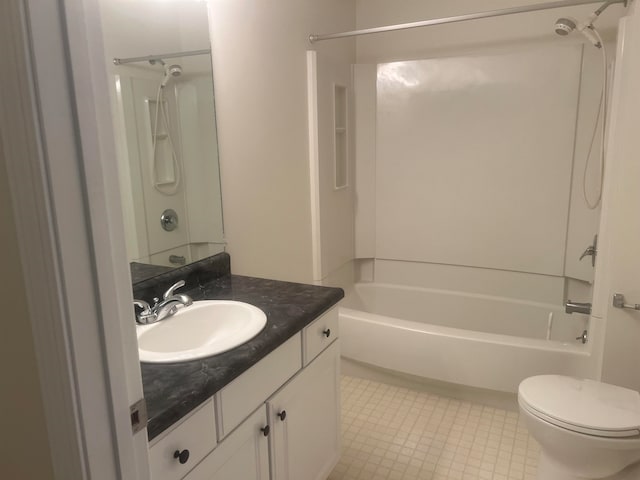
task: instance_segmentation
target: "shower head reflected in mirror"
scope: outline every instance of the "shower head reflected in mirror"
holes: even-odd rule
[[[588,22],[580,23],[576,20],[570,17],[564,17],[557,20],[554,27],[556,34],[563,36],[567,36],[575,30],[577,30],[585,36],[595,47],[600,48],[602,45],[599,36],[596,32],[591,22],[591,16]]]
[[[165,68],[165,73],[163,79],[161,83],[161,87],[164,88],[172,77],[178,77],[182,75],[183,71],[181,66],[177,64],[173,64]]]

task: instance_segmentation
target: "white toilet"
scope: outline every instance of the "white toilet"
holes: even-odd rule
[[[573,480],[596,479],[619,480],[640,480],[640,394],[636,391],[591,380],[585,380],[559,375],[542,375],[525,379],[519,386],[518,399],[521,412],[530,433],[542,447],[537,477],[541,480]]]

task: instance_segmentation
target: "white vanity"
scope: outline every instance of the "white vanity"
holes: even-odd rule
[[[153,480],[325,480],[338,461],[340,450],[340,415],[338,307],[334,306],[216,393],[197,408],[156,437],[150,443],[149,458]]]

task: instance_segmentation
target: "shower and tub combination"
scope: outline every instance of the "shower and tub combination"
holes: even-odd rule
[[[224,248],[221,210],[215,208],[220,204],[220,195],[215,110],[210,49],[169,52],[145,56],[113,59],[115,84],[114,109],[117,121],[115,127],[120,140],[118,158],[122,189],[128,255],[130,260],[169,266],[182,265],[218,252]]]
[[[368,281],[357,283],[347,297],[340,313],[342,355],[346,358],[385,369],[456,384],[514,393],[523,379],[540,374],[551,373],[581,377],[593,377],[597,361],[594,357],[594,341],[601,335],[599,322],[589,322],[589,306],[570,301],[565,306],[557,294],[554,301],[537,299],[535,295],[512,296],[495,291],[488,293],[482,289],[440,288],[432,281],[429,286],[396,278],[391,283],[374,274],[365,276]],[[595,107],[584,137],[589,146],[584,168],[568,174],[583,177],[573,185],[576,192],[580,191],[587,209],[592,210],[600,204],[604,166],[604,143],[607,78],[607,60],[604,42],[593,23],[608,6],[624,1],[607,1],[584,21],[562,16],[548,29],[566,37],[574,32],[583,34],[589,48],[597,48],[602,54],[601,94],[591,95]],[[376,240],[376,262],[384,259],[417,264],[431,261],[399,237],[413,234],[412,226],[404,230],[390,220],[398,208],[377,212],[377,219],[387,223],[372,230]],[[311,35],[311,42],[464,21],[596,2],[570,1],[511,8],[497,11],[326,35]],[[385,88],[385,78],[398,77],[406,90],[445,91],[457,78],[445,76],[446,60],[440,58],[427,69],[431,77],[440,75],[449,80],[436,88],[433,82],[427,87],[421,85],[417,66],[399,62],[391,68],[378,66],[378,88]],[[465,81],[475,80],[474,89],[487,78],[476,57],[469,57],[472,68],[464,69]],[[434,172],[418,158],[413,176],[421,178]],[[488,266],[461,261],[434,260],[434,264],[492,268]],[[377,187],[396,166],[381,170],[376,162]],[[591,162],[592,169],[599,171],[599,181],[588,185],[587,174]],[[382,203],[400,192],[382,186]],[[378,112],[396,114],[395,106],[384,110],[387,105],[378,103]],[[542,273],[531,270],[496,266],[503,271]],[[411,253],[396,256],[389,247],[394,241],[398,244],[398,250]],[[386,125],[378,113],[377,133]],[[405,190],[417,188],[394,179]],[[596,253],[595,244],[585,253],[593,257]],[[578,71],[583,67],[584,56],[580,56]],[[389,239],[378,240],[381,230]],[[406,96],[400,99],[410,104],[412,97]],[[594,147],[596,139],[600,142],[599,150]],[[382,141],[377,139],[378,152]],[[431,132],[430,124],[423,130]]]
[[[342,355],[346,358],[416,376],[480,388],[516,393],[518,385],[525,377],[551,372],[588,377],[590,365],[589,347],[586,343],[588,318],[584,315],[568,315],[561,306],[482,294],[380,283],[357,283],[340,312]]]

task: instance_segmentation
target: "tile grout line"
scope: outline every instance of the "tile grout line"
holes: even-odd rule
[[[342,456],[328,480],[453,480],[482,479],[505,480],[535,480],[539,447],[529,435],[515,412],[424,392],[344,375],[342,379],[342,424],[343,446]]]

